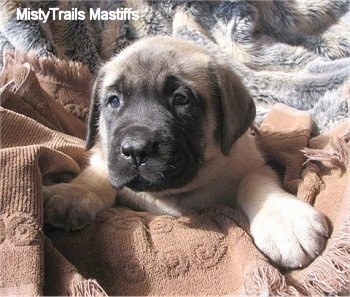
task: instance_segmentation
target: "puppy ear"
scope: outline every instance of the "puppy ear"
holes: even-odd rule
[[[256,111],[254,102],[251,96],[239,77],[226,65],[217,65],[217,81],[220,97],[221,113],[220,111],[219,130],[222,153],[227,156],[228,155],[233,144],[249,127],[252,123],[255,117]]]
[[[96,79],[93,87],[91,100],[89,113],[88,124],[88,130],[86,139],[85,148],[88,150],[92,148],[95,144],[97,139],[98,129],[98,125],[100,114],[100,96],[99,96],[102,79],[102,75],[100,74],[99,74]]]

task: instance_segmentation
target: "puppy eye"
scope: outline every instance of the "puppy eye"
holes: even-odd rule
[[[190,100],[188,96],[184,94],[175,94],[173,100],[173,105],[184,105],[188,104]]]
[[[116,95],[113,95],[108,98],[108,103],[111,107],[115,109],[120,107],[121,102],[120,98]]]

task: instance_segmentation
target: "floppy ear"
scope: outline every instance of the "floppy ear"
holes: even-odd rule
[[[219,123],[220,140],[222,153],[227,156],[234,142],[247,130],[254,120],[256,111],[254,102],[251,96],[239,77],[226,65],[217,65],[217,81],[220,97],[221,113]]]
[[[93,87],[91,100],[89,113],[88,124],[88,128],[86,140],[85,147],[88,150],[92,148],[95,145],[98,131],[98,123],[100,115],[100,102],[99,91],[102,79],[102,75],[100,74],[99,74],[96,79]]]

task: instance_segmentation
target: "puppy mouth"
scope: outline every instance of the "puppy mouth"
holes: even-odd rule
[[[130,181],[124,185],[135,191],[146,191],[153,192],[165,190],[165,189],[181,187],[184,183],[183,177],[185,176],[184,172],[185,168],[184,166],[186,163],[185,158],[180,158],[175,160],[168,164],[166,170],[157,174],[158,178],[154,179],[155,178],[147,178],[147,174],[143,174],[139,173]]]
[[[163,173],[164,179],[175,179],[183,174],[184,169],[186,164],[186,158],[185,158],[178,153],[176,153],[173,158],[171,162],[167,165],[168,169]]]
[[[171,188],[180,188],[191,180],[193,175],[189,174],[188,166],[189,162],[188,159],[179,153],[175,153],[171,161],[164,166],[165,170],[152,170],[152,168],[143,167],[130,169],[129,174],[111,174],[110,180],[113,187],[120,189],[125,186],[137,192],[143,191],[150,192],[157,192]]]
[[[146,191],[149,192],[153,192],[162,190],[162,187],[157,183],[155,183],[144,178],[140,175],[136,175],[136,176],[125,184],[125,186],[131,189],[136,192]]]

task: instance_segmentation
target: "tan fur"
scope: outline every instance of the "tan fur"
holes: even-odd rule
[[[168,37],[156,37],[139,42],[124,51],[104,66],[101,72],[104,78],[99,90],[103,97],[120,73],[134,70],[133,83],[143,83],[146,77],[138,74],[137,64],[134,69],[124,68],[124,61],[132,61],[134,55],[141,50],[147,54],[149,50],[155,48],[149,45],[156,43],[160,52],[169,47],[176,51],[188,53],[181,61],[173,60],[169,68],[188,66],[190,70],[182,71],[183,79],[192,82],[192,88],[200,89],[207,103],[207,117],[205,121],[205,157],[195,178],[181,189],[170,189],[159,192],[136,193],[126,188],[116,192],[109,184],[107,173],[107,160],[104,147],[107,145],[103,121],[100,121],[99,133],[100,142],[93,148],[90,165],[82,173],[69,184],[60,184],[43,188],[46,201],[46,217],[49,222],[70,229],[77,229],[88,223],[101,209],[111,207],[116,194],[117,200],[130,206],[150,211],[157,214],[167,214],[179,216],[213,205],[219,202],[233,203],[236,199],[245,211],[251,223],[251,232],[257,246],[273,261],[285,267],[298,267],[308,264],[323,248],[328,231],[326,222],[323,216],[311,207],[299,201],[281,188],[277,175],[265,163],[255,144],[254,138],[247,132],[234,142],[226,156],[214,136],[217,124],[214,115],[215,102],[209,76],[199,65],[206,65],[213,63],[212,59],[205,51],[191,43]],[[231,96],[235,100],[242,100],[241,96],[247,96],[240,81],[232,83],[232,79],[239,80],[219,61],[214,62],[219,65],[220,85],[222,94]],[[160,84],[159,72],[153,70],[146,79],[149,84]],[[247,114],[237,114],[233,116],[231,113],[225,116],[244,118]],[[79,211],[82,204],[84,210],[82,217]],[[62,217],[63,208],[66,212]],[[87,197],[88,203],[84,203]]]

